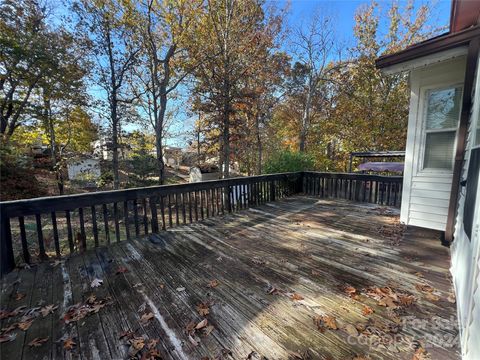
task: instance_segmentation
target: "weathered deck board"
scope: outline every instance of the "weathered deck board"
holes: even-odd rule
[[[57,264],[46,263],[15,271],[2,280],[1,309],[13,309],[21,305],[30,307],[54,304],[60,307],[51,315],[37,318],[26,332],[16,329],[17,339],[0,345],[1,359],[127,359],[129,349],[126,338],[119,337],[129,330],[148,340],[158,339],[157,348],[164,359],[214,359],[222,353],[224,358],[248,359],[288,359],[296,354],[313,359],[349,359],[367,355],[372,359],[410,359],[419,343],[430,353],[432,359],[454,359],[459,357],[457,343],[452,347],[447,343],[456,337],[456,306],[447,300],[451,288],[448,250],[441,246],[436,233],[414,228],[402,229],[395,210],[371,205],[322,200],[312,197],[296,196],[233,214],[204,220],[142,239],[119,243],[84,252]],[[413,294],[417,300],[412,305],[393,310],[366,296],[366,288],[389,286],[399,292]],[[93,293],[98,299],[111,298],[111,304],[76,322],[66,324],[60,319],[71,305],[85,301]],[[184,330],[192,320],[197,323],[204,318],[196,310],[201,302],[209,304],[210,313],[205,317],[214,330],[207,336],[199,330],[196,347]],[[403,336],[394,343],[367,345],[374,338],[349,336],[348,325],[358,326],[367,325],[386,339],[390,336]],[[335,316],[339,329],[318,330],[312,318],[324,315]],[[431,284],[440,299],[430,300],[415,286],[421,283]],[[46,343],[36,348],[27,345],[34,337],[50,337]],[[63,349],[63,341],[71,336],[77,345],[71,350]],[[361,295],[353,299],[345,291],[346,286],[354,286]],[[91,288],[91,281],[96,278],[104,280],[99,288]],[[0,323],[3,329],[19,318],[7,318]],[[151,312],[154,318],[142,324],[141,315]],[[435,317],[445,322],[438,329],[432,329]],[[361,314],[366,304],[375,311],[368,315]],[[220,284],[213,288],[207,286],[213,279]],[[294,293],[301,295],[302,300],[291,300]],[[268,291],[272,286],[280,291],[272,295]],[[16,293],[26,294],[16,301]],[[127,271],[118,273],[122,266]]]

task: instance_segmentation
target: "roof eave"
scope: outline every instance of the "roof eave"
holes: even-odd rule
[[[475,26],[457,33],[448,33],[411,46],[406,49],[396,53],[382,56],[375,61],[377,69],[383,69],[425,56],[452,49],[457,47],[466,45],[473,38],[480,37],[480,26]]]

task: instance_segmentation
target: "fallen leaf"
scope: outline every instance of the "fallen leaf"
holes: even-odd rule
[[[447,298],[448,302],[452,303],[456,303],[456,297],[454,293],[450,293]]]
[[[384,297],[378,301],[378,305],[391,308],[394,309],[396,309],[398,306],[394,303],[393,299],[387,296]]]
[[[94,278],[91,283],[90,285],[93,289],[94,288],[101,286],[103,284],[103,280],[96,278]]]
[[[345,327],[345,331],[350,335],[355,337],[359,335],[357,330],[356,327],[350,324],[347,324]]]
[[[186,328],[186,332],[188,333],[192,332],[195,329],[196,323],[197,322],[191,321],[187,324]]]
[[[131,338],[134,336],[134,332],[128,330],[123,332],[119,335],[119,340],[123,339],[124,338],[130,339]]]
[[[3,320],[4,319],[12,316],[10,311],[6,310],[1,310],[0,308],[0,320]]]
[[[29,319],[18,323],[18,328],[24,331],[27,331],[30,327],[32,324],[34,319]]]
[[[152,349],[156,347],[160,341],[159,339],[150,339],[147,343],[146,345],[147,349],[151,350]]]
[[[95,304],[96,300],[96,295],[92,294],[91,295],[87,297],[86,302],[87,304],[91,305]]]
[[[294,293],[291,295],[291,299],[294,300],[298,301],[303,300],[304,300],[304,297],[298,294],[299,293]]]
[[[362,310],[362,314],[365,316],[367,316],[374,312],[372,308],[366,305],[364,305]]]
[[[355,296],[357,291],[354,287],[350,286],[346,286],[348,287],[345,287],[344,291],[351,297]]]
[[[206,336],[210,335],[210,334],[214,329],[215,328],[211,325],[206,326],[203,330],[204,332],[205,337]]]
[[[15,323],[11,324],[7,327],[1,329],[0,334],[5,334],[10,332],[14,330],[18,327],[18,323]]]
[[[142,313],[146,311],[147,303],[145,302],[143,303],[139,306],[139,307],[137,311],[139,312],[137,313]]]
[[[426,360],[430,358],[430,357],[427,351],[421,347],[417,349],[413,356],[412,360]]]
[[[15,295],[14,299],[17,301],[21,300],[26,297],[26,294],[24,293],[18,293],[18,291]]]
[[[209,320],[205,319],[196,324],[195,329],[198,330],[203,328],[207,326],[208,322],[208,321]]]
[[[4,334],[0,335],[0,343],[3,343],[12,341],[16,339],[17,334],[16,333],[12,333],[10,334]]]
[[[418,283],[414,285],[418,291],[425,292],[433,292],[434,290],[435,289],[431,286],[427,284],[422,284]]]
[[[142,337],[136,337],[130,340],[129,341],[129,342],[132,346],[133,347],[137,350],[142,350],[145,345],[145,339]]]
[[[151,312],[147,313],[146,313],[142,315],[140,321],[142,324],[146,324],[147,323],[152,319],[154,318],[154,314]]]
[[[141,360],[161,360],[162,358],[161,354],[158,349],[154,348],[149,350],[145,353],[142,355]]]
[[[408,306],[412,305],[415,301],[415,297],[416,296],[412,295],[401,294],[398,296],[400,304],[403,306]]]
[[[121,266],[117,268],[116,273],[116,274],[120,274],[125,273],[129,271],[126,267],[122,266]]]
[[[58,307],[58,305],[50,304],[52,305],[47,305],[43,307],[42,307],[40,311],[43,317],[45,317],[54,312]]]
[[[130,347],[128,353],[128,355],[132,358],[134,358],[137,354],[139,352],[144,348],[145,344],[145,339],[142,337],[136,337],[134,338],[129,340]]]
[[[207,287],[212,288],[214,288],[218,286],[219,285],[219,281],[215,279],[213,280],[212,280],[208,283]]]
[[[338,329],[338,328],[335,317],[326,315],[322,317],[322,319],[327,327],[334,330]]]
[[[271,295],[275,295],[279,293],[279,290],[277,288],[270,284],[268,284],[266,292]]]
[[[65,339],[63,343],[63,346],[65,350],[72,350],[76,345],[76,344],[73,339],[74,338],[68,337],[70,338]]]
[[[209,314],[209,308],[208,304],[202,303],[200,303],[196,308],[200,316],[205,316]]]
[[[39,347],[49,340],[49,337],[43,338],[37,338],[39,337],[35,338],[27,344],[29,345],[27,346],[34,347]]]
[[[192,345],[197,346],[200,344],[200,341],[198,340],[193,336],[189,334],[188,337],[188,338]]]
[[[433,301],[435,302],[440,300],[440,297],[432,293],[426,293],[425,296],[428,300]]]

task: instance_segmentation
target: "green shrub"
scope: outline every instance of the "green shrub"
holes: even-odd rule
[[[265,173],[272,173],[295,172],[299,171],[312,170],[314,167],[314,160],[312,156],[304,153],[298,152],[294,152],[288,150],[279,152],[271,156],[267,161],[264,168]]]

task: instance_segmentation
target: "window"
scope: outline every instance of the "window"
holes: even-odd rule
[[[452,170],[453,166],[454,149],[457,127],[460,115],[462,95],[462,86],[437,89],[427,91],[426,96],[425,131],[425,147],[423,169],[431,169]]]

